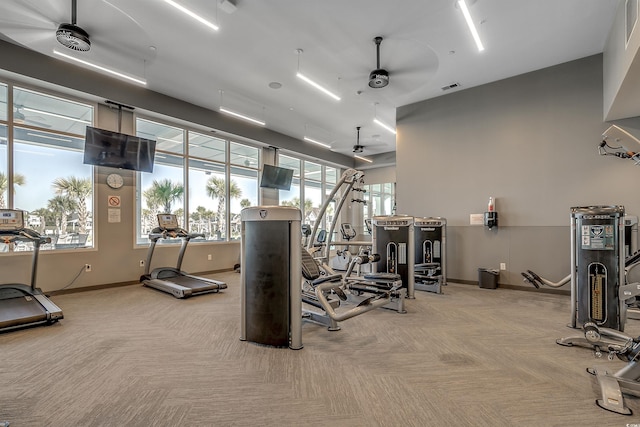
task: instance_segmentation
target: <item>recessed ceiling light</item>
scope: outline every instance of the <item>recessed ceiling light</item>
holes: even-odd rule
[[[273,89],[278,89],[282,87],[282,84],[279,82],[274,82],[276,81],[269,83],[268,86]]]

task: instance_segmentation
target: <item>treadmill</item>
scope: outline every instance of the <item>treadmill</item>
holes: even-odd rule
[[[185,230],[180,228],[175,214],[157,214],[159,226],[149,234],[150,244],[145,265],[145,272],[139,280],[146,286],[171,294],[177,298],[185,298],[206,293],[216,293],[227,288],[227,283],[191,275],[181,270],[182,261],[189,241],[193,238],[204,237],[202,233],[189,233]],[[149,272],[152,258],[157,242],[161,239],[175,239],[176,237],[182,240],[176,267],[160,267]]]
[[[63,318],[62,310],[45,296],[40,289],[35,287],[39,252],[41,244],[51,242],[50,237],[44,237],[35,231],[25,227],[25,212],[20,210],[0,209],[0,242],[6,244],[12,244],[20,242],[33,242],[33,251],[31,267],[31,281],[29,286],[24,284],[0,284],[0,333],[33,326],[52,324]]]

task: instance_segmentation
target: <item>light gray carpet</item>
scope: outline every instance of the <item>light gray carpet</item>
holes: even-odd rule
[[[380,309],[341,323],[342,331],[330,332],[320,325],[303,323],[303,350],[275,349],[240,341],[239,274],[231,272],[210,276],[229,283],[225,291],[184,300],[138,285],[56,296],[51,299],[64,309],[65,319],[58,324],[0,335],[0,421],[9,420],[13,426],[492,426],[623,426],[640,420],[640,399],[629,397],[625,400],[638,416],[628,417],[604,411],[594,404],[598,390],[595,379],[584,371],[589,366],[604,366],[615,372],[624,362],[596,359],[588,349],[559,347],[554,339],[577,332],[565,327],[569,317],[569,297],[504,289],[491,290],[463,284],[448,284],[441,295],[416,291],[416,299],[407,301],[407,315]],[[629,321],[627,333],[640,335],[640,321]]]

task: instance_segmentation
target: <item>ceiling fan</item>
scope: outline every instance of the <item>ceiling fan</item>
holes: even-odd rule
[[[355,129],[357,129],[357,137],[356,144],[353,146],[352,151],[355,153],[362,153],[364,150],[365,146],[360,144],[360,131],[361,127],[359,126]]]
[[[372,88],[381,88],[386,87],[389,83],[389,74],[387,70],[380,68],[380,45],[383,39],[380,35],[374,38],[374,42],[376,45],[376,49],[377,65],[376,69],[371,72],[369,76],[369,80],[368,85]]]
[[[382,106],[393,110],[398,106],[424,99],[424,91],[429,85],[438,69],[439,60],[437,54],[428,43],[418,40],[410,33],[406,33],[401,31],[383,36],[379,35],[355,44],[346,51],[348,70],[341,78],[341,83],[345,88],[346,93],[355,93],[359,101],[370,103],[378,103]],[[376,49],[376,56],[375,69],[370,65],[370,55],[363,55],[362,52],[366,46],[371,47],[371,39]],[[384,56],[382,51],[384,42]]]
[[[59,43],[70,49],[78,51],[88,51],[91,47],[91,43],[88,32],[76,25],[77,11],[77,0],[72,0],[72,19],[71,24],[65,23],[60,24],[56,32],[56,38]]]
[[[83,59],[124,71],[132,72],[155,59],[157,53],[149,36],[133,14],[140,12],[128,2],[99,0],[83,0],[79,9],[77,0],[53,1],[31,0],[2,0],[2,13],[0,17],[0,38],[4,38],[28,48],[50,56],[57,50],[63,50],[75,56],[82,55]],[[82,27],[77,25],[78,11],[81,15]],[[69,22],[69,13],[66,7],[71,2],[71,22]],[[113,22],[118,22],[118,31],[114,31]]]

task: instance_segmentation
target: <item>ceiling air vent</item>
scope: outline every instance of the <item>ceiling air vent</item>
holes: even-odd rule
[[[442,91],[446,91],[452,89],[460,87],[460,84],[456,82],[446,85],[442,87],[441,88]]]

